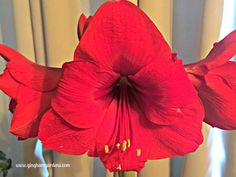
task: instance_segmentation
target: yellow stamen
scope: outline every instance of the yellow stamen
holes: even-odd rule
[[[127,147],[129,148],[131,144],[130,141],[130,139],[127,139]]]
[[[138,157],[141,156],[141,149],[139,149],[141,148],[137,149],[137,155]]]
[[[124,140],[122,146],[122,151],[126,151],[127,147],[127,142],[128,141]]]
[[[109,146],[107,145],[105,145],[104,148],[105,153],[109,153]]]
[[[120,149],[120,143],[117,143],[116,146],[117,149]]]

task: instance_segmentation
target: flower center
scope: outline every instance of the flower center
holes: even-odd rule
[[[131,98],[130,98],[132,90],[132,85],[127,76],[121,76],[119,79],[117,85],[116,83],[117,91],[115,94],[117,101],[117,110],[118,110],[117,114],[117,118],[119,121],[119,131],[118,131],[120,135],[117,136],[119,136],[118,141],[116,145],[116,147],[120,147],[123,152],[127,150],[127,149],[130,145],[130,136],[131,132],[130,121],[130,104]],[[121,147],[118,146],[120,145]]]
[[[132,103],[134,100],[134,94],[135,90],[134,83],[127,77],[129,76],[120,76],[120,78],[114,83],[112,93],[113,99],[116,99],[117,105],[116,119],[116,123],[112,136],[113,137],[111,141],[107,143],[104,147],[104,151],[106,155],[112,152],[120,154],[117,156],[123,157],[124,154],[129,151],[132,145],[133,138],[132,135],[133,133],[131,123],[131,116],[132,112],[131,111]],[[137,157],[141,157],[141,149],[137,148],[135,151]],[[123,169],[122,164],[120,161],[117,167],[118,171]]]
[[[118,87],[122,86],[120,85],[132,87],[132,85],[129,80],[127,76],[121,76],[118,81],[116,85]]]

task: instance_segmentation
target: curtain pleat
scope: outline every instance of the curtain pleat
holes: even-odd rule
[[[34,44],[32,26],[32,22],[31,18],[29,1],[27,0],[24,0],[20,1],[13,1],[13,12],[15,27],[16,42],[16,46],[17,50],[33,61],[35,61],[35,55]],[[34,152],[35,144],[37,140],[35,137],[24,142],[24,163],[40,163],[40,161],[34,154]],[[42,176],[40,168],[24,168],[24,176],[29,177],[31,176],[40,177]]]
[[[30,8],[31,24],[32,29],[33,33],[33,43],[35,54],[35,60],[38,64],[45,65],[47,64],[46,59],[44,36],[44,33],[42,16],[41,11],[42,13],[42,9],[41,5],[40,0],[35,0],[33,1],[29,1]]]
[[[128,0],[131,2],[135,4],[136,5],[138,5],[138,1],[141,1],[139,0]]]
[[[162,160],[150,160],[147,162],[146,162],[145,166],[138,175],[138,177],[153,177],[151,176],[156,177],[170,177],[170,160],[168,159],[164,159]]]
[[[223,172],[222,176],[225,177],[235,177],[236,175],[236,170],[235,166],[236,162],[236,143],[235,139],[236,135],[236,131],[224,131],[223,134],[223,139],[225,150],[225,163],[223,165]]]
[[[79,0],[70,1],[66,0],[51,0],[49,1],[45,0],[41,0],[42,8],[42,12],[44,29],[44,33],[46,52],[47,62],[49,66],[61,66],[64,62],[69,61],[73,59],[73,53],[78,42],[77,33],[77,25],[78,19],[81,13],[80,2]]]
[[[15,27],[16,42],[16,46],[18,51],[21,52],[27,57],[33,61],[35,61],[34,43],[33,38],[32,24],[30,10],[29,0],[22,0],[20,1],[12,1],[13,3],[13,12]]]
[[[56,177],[67,177],[65,176],[72,177],[91,177],[90,163],[90,159],[88,158],[86,154],[85,155],[77,156],[63,154],[54,152],[53,161],[54,163],[63,164],[70,164],[70,167],[68,168],[54,168],[53,171],[53,176]]]
[[[209,148],[208,141],[209,133],[210,129],[209,126],[204,123],[202,131],[204,136],[204,141],[202,145],[198,148],[196,152],[191,153],[187,155],[186,156],[185,163],[184,161],[183,177],[210,177],[209,174],[210,156],[209,152],[210,146]]]
[[[173,6],[173,50],[178,53],[178,56],[182,59],[183,59],[185,63],[191,63],[196,61],[199,57],[200,46],[201,40],[201,33],[204,8],[204,1],[206,0],[189,1],[185,0],[175,0]]]
[[[204,11],[202,18],[201,33],[201,37],[199,54],[199,58],[204,58],[213,46],[213,43],[219,40],[219,37],[223,12],[223,0],[206,0],[205,3],[202,8]],[[204,142],[196,152],[186,155],[186,159],[184,164],[183,177],[210,177],[210,170],[215,170],[210,168],[211,157],[210,154],[210,147],[214,142],[210,141],[209,138],[209,133],[211,129],[207,124],[203,123]]]
[[[206,0],[203,8],[204,10],[202,24],[201,37],[201,41],[200,58],[206,57],[206,56],[209,52],[209,50],[213,47],[213,43],[219,40],[219,38],[221,27],[223,12],[224,0]]]
[[[139,0],[139,6],[152,20],[156,25],[163,35],[167,41],[171,46],[172,42],[172,21],[173,13],[172,15],[173,10],[172,3],[173,5],[173,0],[147,0]]]

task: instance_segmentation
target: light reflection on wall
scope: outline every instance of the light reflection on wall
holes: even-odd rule
[[[37,158],[39,159],[41,164],[45,164],[46,165],[46,163],[43,156],[43,148],[42,144],[40,140],[37,140],[34,153]],[[41,172],[43,176],[41,177],[48,177],[49,175],[48,171],[46,166],[43,166],[41,169]]]
[[[223,134],[222,130],[215,128],[211,130],[209,139],[211,146],[211,150],[210,155],[211,159],[210,174],[211,177],[223,177],[222,173],[225,163],[225,159],[226,159],[225,155],[225,151],[223,143]],[[236,1],[234,0],[224,0],[224,5],[222,22],[221,26],[220,39],[224,38],[224,37],[236,28]]]

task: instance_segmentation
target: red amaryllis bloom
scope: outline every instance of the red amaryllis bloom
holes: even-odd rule
[[[11,127],[9,131],[17,136],[21,139],[23,139],[37,136],[38,132],[39,123],[42,116],[50,107],[51,101],[52,96],[54,95],[54,91],[60,78],[61,73],[60,69],[58,69],[40,66],[33,63],[16,51],[10,48],[0,44],[0,55],[8,62],[4,71],[4,72],[0,77],[0,89],[12,98],[9,107],[10,111],[14,113],[13,119],[11,123]]]
[[[205,113],[197,93],[198,91],[206,112],[205,121],[213,126],[219,127],[223,129],[236,129],[236,123],[236,94],[236,66],[234,62],[228,61],[236,52],[236,31],[232,32],[228,37],[216,44],[204,61],[185,66],[185,70],[181,61],[177,59],[176,54],[171,54],[171,50],[158,30],[148,17],[134,5],[126,1],[116,2],[107,2],[98,10],[93,18],[87,18],[82,14],[78,27],[78,36],[81,40],[74,54],[74,61],[65,63],[62,69],[50,68],[37,65],[29,61],[19,53],[5,46],[0,45],[0,55],[4,57],[8,63],[4,72],[0,77],[0,89],[11,97],[10,108],[14,115],[10,131],[21,138],[25,138],[37,136],[39,123],[39,137],[47,148],[69,154],[82,154],[87,152],[90,156],[100,157],[106,167],[112,171],[140,170],[147,159],[157,159],[185,154],[193,151],[202,143],[201,124]]]
[[[232,61],[228,61],[236,54],[236,31],[233,31],[224,39],[218,43],[215,44],[213,48],[205,59],[197,63],[184,66],[189,75],[189,77],[198,91],[205,108],[205,117],[204,121],[212,126],[217,127],[224,129],[236,129],[236,63]]]
[[[185,154],[194,151],[202,142],[201,126],[204,115],[203,108],[196,92],[184,69],[181,61],[172,59],[171,51],[168,45],[158,30],[147,16],[133,4],[125,1],[109,2],[102,5],[90,22],[75,52],[75,61],[69,62],[63,65],[61,78],[55,96],[52,100],[52,107],[43,117],[40,124],[39,137],[46,148],[69,154],[82,154],[87,152],[91,156],[99,157],[107,168],[112,171],[140,170],[147,159],[156,159]]]

